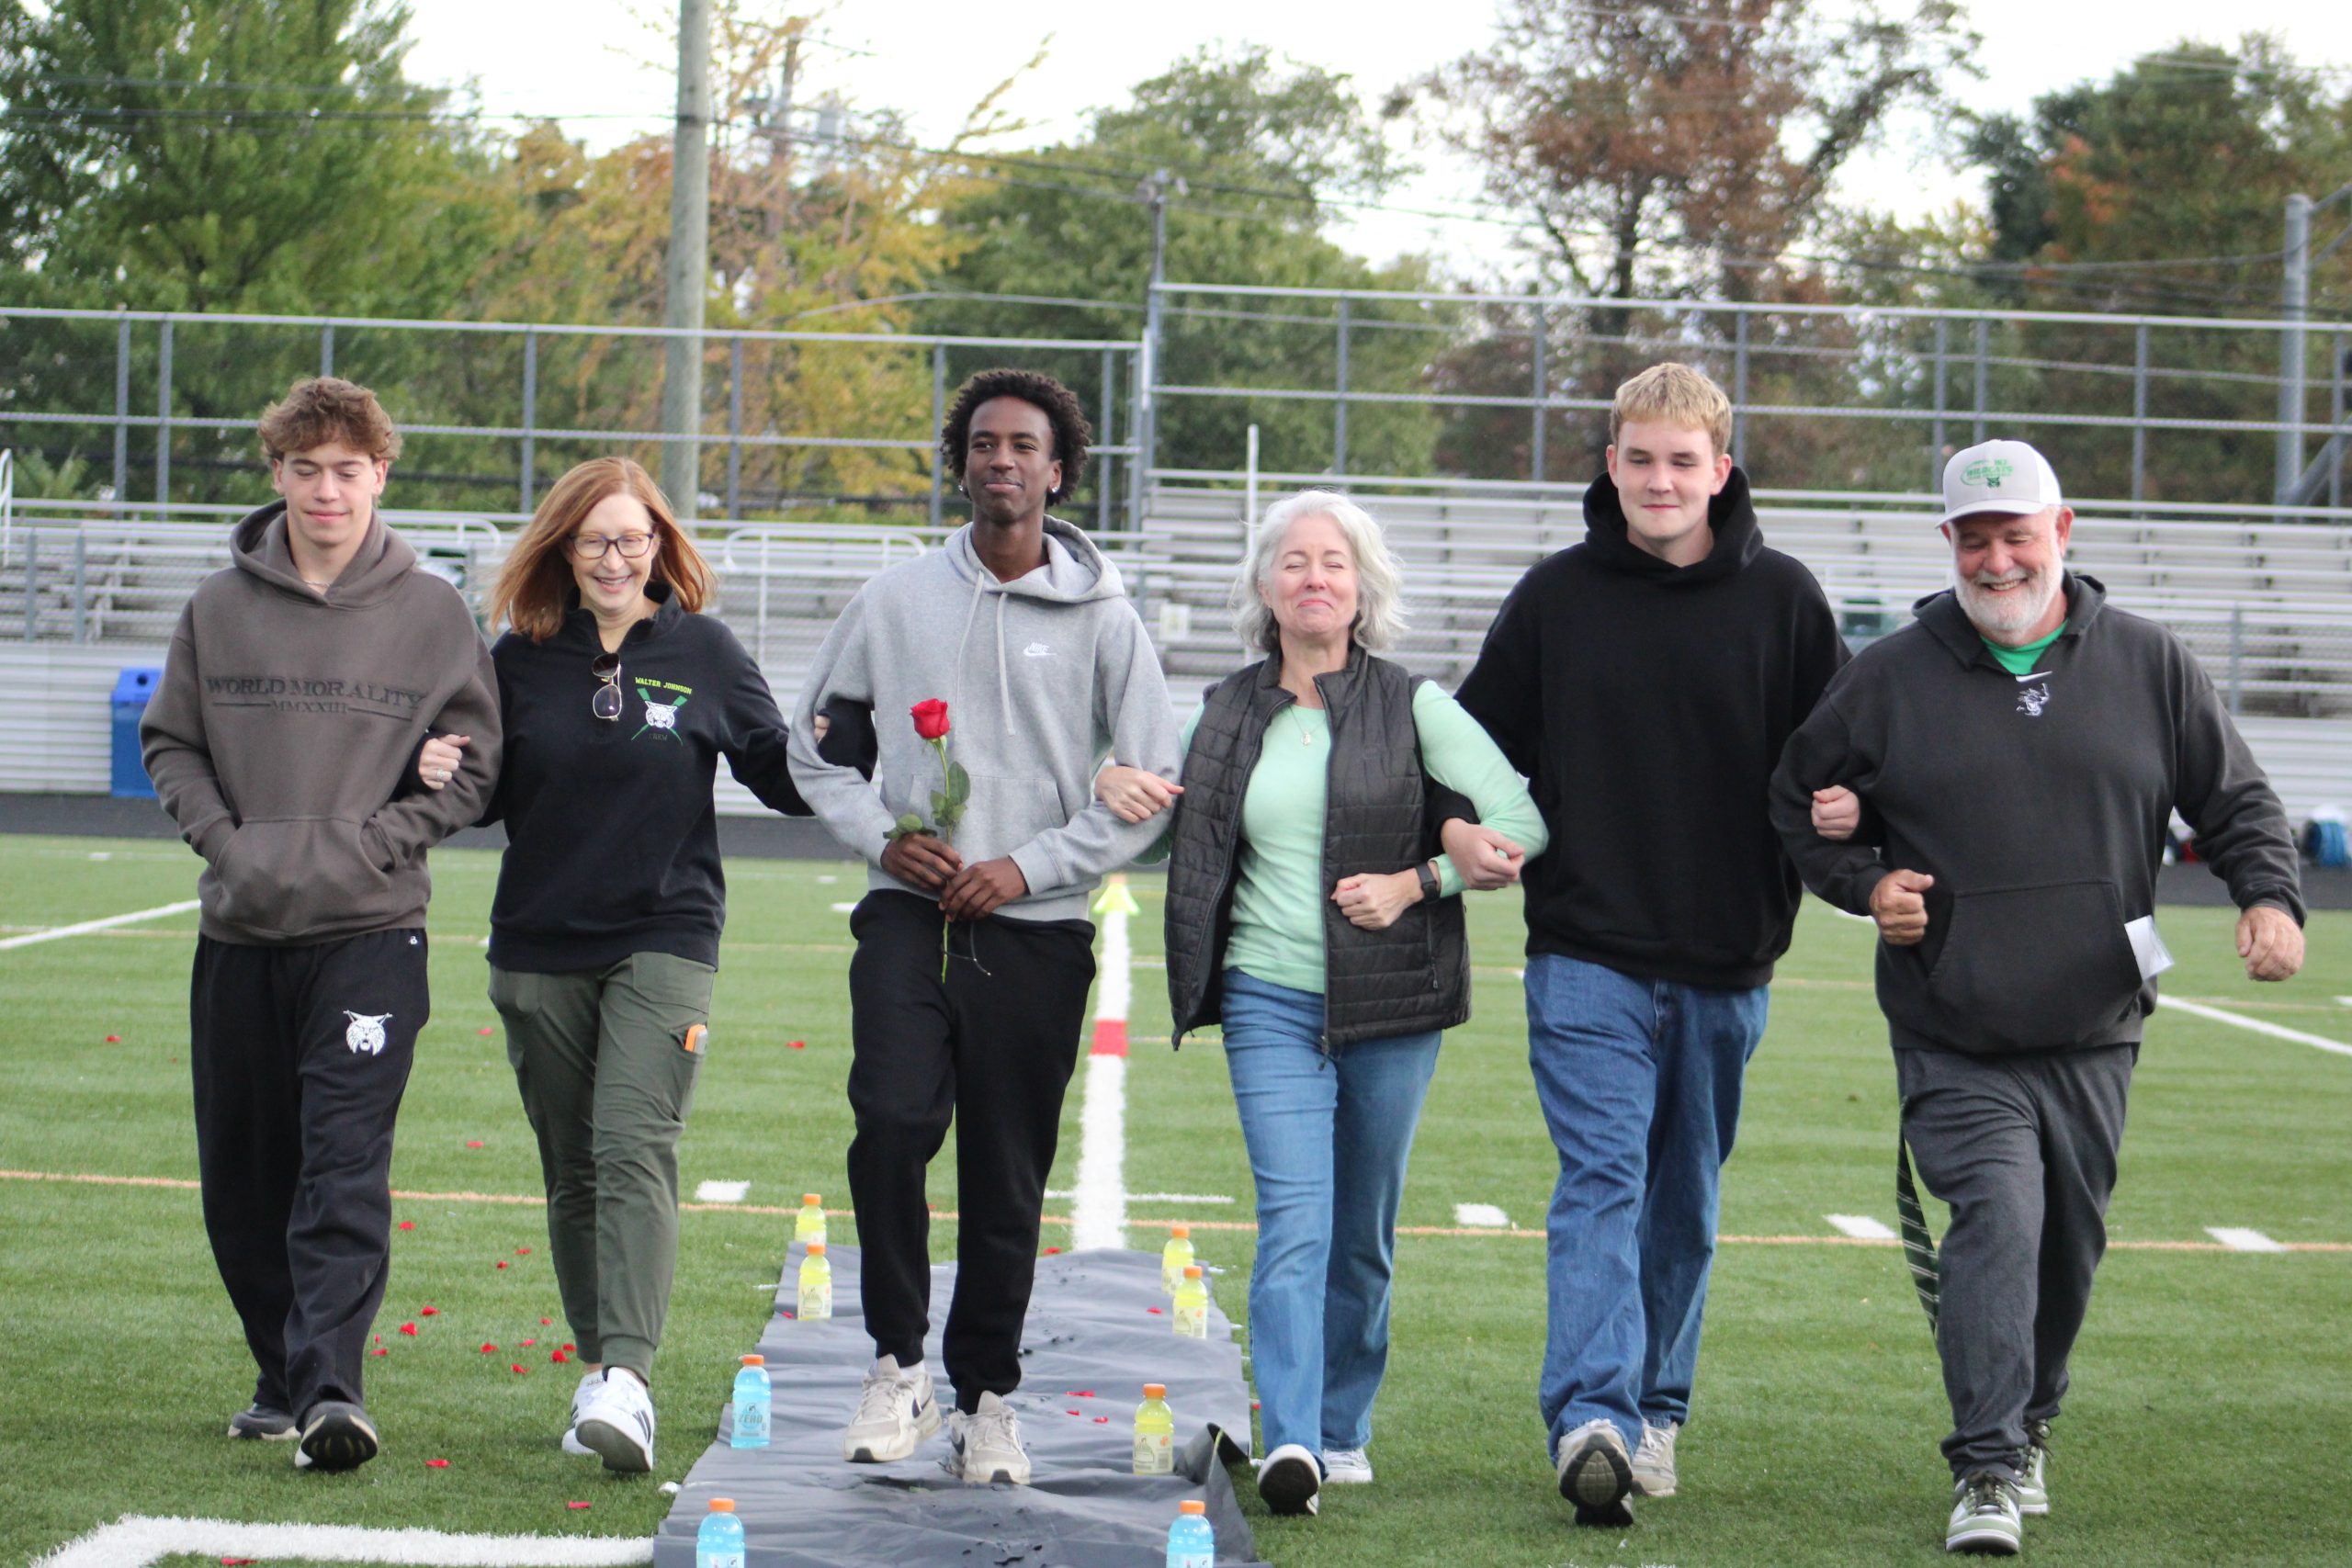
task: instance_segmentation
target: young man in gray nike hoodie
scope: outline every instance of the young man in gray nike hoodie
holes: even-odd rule
[[[851,1187],[860,1225],[862,1306],[877,1354],[842,1445],[847,1460],[874,1462],[903,1459],[941,1424],[923,1356],[930,1280],[925,1172],[953,1121],[958,1128],[958,1272],[942,1348],[956,1397],[953,1465],[967,1481],[1026,1483],[1030,1466],[1005,1396],[1020,1382],[1019,1344],[1033,1280],[1043,1195],[1094,970],[1086,897],[1102,874],[1131,860],[1157,832],[1122,822],[1092,796],[1092,777],[1106,755],[1174,779],[1180,761],[1164,676],[1115,570],[1081,531],[1045,513],[1075,488],[1090,433],[1074,396],[1048,376],[1001,369],[976,377],[960,389],[942,432],[942,451],[974,506],[974,520],[939,549],[876,574],[845,609],[808,671],[788,752],[795,784],[834,837],[869,861],[868,893],[854,915]],[[816,715],[832,701],[871,704],[879,752],[873,782],[819,757]],[[910,710],[944,701],[950,758],[969,775],[969,802],[951,830],[941,829],[933,797],[945,787],[941,760]]]
[[[385,1291],[390,1224],[389,1170],[394,1121],[427,1010],[425,851],[479,816],[499,766],[500,731],[494,675],[486,647],[460,594],[428,572],[376,512],[400,436],[370,391],[324,377],[298,383],[259,424],[279,501],[247,516],[232,534],[232,565],[200,582],[176,627],[162,682],[141,725],[144,759],[162,805],[205,863],[191,995],[191,1063],[206,1230],[258,1369],[254,1403],[230,1423],[234,1438],[300,1438],[297,1464],[345,1470],[373,1457],[379,1439],[361,1401],[368,1331]],[[400,790],[427,731],[471,737],[456,776],[435,793]],[[582,703],[594,683],[582,667]]]

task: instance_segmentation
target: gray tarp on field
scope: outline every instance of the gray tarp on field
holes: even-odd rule
[[[791,1317],[802,1247],[795,1243],[759,1351],[774,1383],[772,1446],[762,1451],[729,1448],[730,1419],[721,1413],[718,1441],[695,1465],[655,1540],[655,1568],[692,1568],[695,1534],[712,1496],[732,1496],[747,1532],[750,1568],[1159,1568],[1180,1500],[1205,1499],[1221,1568],[1262,1568],[1217,1451],[1220,1432],[1246,1450],[1250,1436],[1250,1396],[1228,1319],[1213,1305],[1206,1341],[1174,1335],[1156,1255],[1129,1250],[1057,1254],[1040,1258],[1023,1348],[1023,1385],[1012,1398],[1033,1463],[1033,1485],[966,1486],[940,1469],[948,1443],[944,1430],[899,1464],[847,1464],[838,1445],[873,1354],[859,1306],[857,1247],[831,1248],[836,1317],[805,1324]],[[1132,1474],[1133,1413],[1146,1381],[1166,1383],[1177,1427],[1178,1474],[1148,1478]],[[933,1269],[933,1319],[925,1353],[944,1405],[953,1403],[941,1363],[940,1330],[955,1283],[952,1265]]]

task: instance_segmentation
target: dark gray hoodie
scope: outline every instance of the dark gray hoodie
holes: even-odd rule
[[[417,570],[413,549],[377,516],[345,572],[322,593],[305,585],[293,565],[282,501],[250,514],[232,533],[232,565],[200,582],[175,630],[164,673],[141,725],[144,760],[164,807],[208,865],[198,879],[201,931],[218,941],[251,944],[312,942],[423,924],[430,890],[426,849],[480,817],[500,764],[500,730],[495,678],[488,649],[460,594],[442,579]],[[470,736],[458,773],[444,789],[393,796],[426,732]],[[582,666],[582,702],[594,683]]]
[[[951,756],[971,774],[970,804],[952,840],[967,863],[1009,856],[1022,871],[1030,891],[999,911],[1007,918],[1040,920],[1086,918],[1086,894],[1102,874],[1125,863],[1158,838],[1164,823],[1124,824],[1092,795],[1092,776],[1105,756],[1173,778],[1179,767],[1177,731],[1160,666],[1115,570],[1079,528],[1047,517],[1045,567],[1009,582],[999,581],[978,558],[967,524],[937,549],[875,574],[843,611],[808,670],[787,745],[792,775],[806,801],[837,840],[869,861],[869,886],[914,893],[878,868],[889,828],[901,812],[931,819],[930,793],[943,783],[936,751],[915,734],[908,710],[929,698],[949,703]],[[871,704],[879,756],[873,781],[818,756],[811,739],[818,707],[835,699]]]

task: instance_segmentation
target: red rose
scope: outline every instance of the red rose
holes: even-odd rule
[[[918,738],[929,741],[936,741],[950,733],[950,726],[947,703],[938,699],[929,699],[913,705],[910,711]]]

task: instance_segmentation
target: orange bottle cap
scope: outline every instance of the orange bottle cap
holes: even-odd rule
[[[1188,1499],[1180,1503],[1180,1515],[1204,1515],[1206,1506],[1204,1500]],[[731,1503],[727,1506],[731,1508]]]
[[[813,1241],[808,1244],[808,1254],[813,1257],[820,1257],[826,1254],[827,1248],[827,1243],[820,1241]]]
[[[1197,1279],[1204,1277],[1202,1266],[1194,1264],[1186,1266],[1183,1271],[1185,1277],[1189,1279]]]
[[[1170,1237],[1179,1239],[1189,1238],[1190,1231],[1189,1223],[1176,1223],[1170,1225]]]
[[[804,1204],[810,1205],[816,1205],[820,1203],[820,1195],[816,1193],[804,1193],[803,1198]]]
[[[736,1509],[736,1503],[730,1498],[712,1498],[708,1504],[708,1509],[713,1512],[733,1513]]]
[[[741,1357],[742,1365],[752,1367],[763,1367],[765,1358],[762,1355],[752,1354]]]
[[[1164,1397],[1166,1391],[1165,1385],[1159,1383],[1146,1383],[1143,1387],[1143,1391],[1147,1398],[1159,1398]]]

